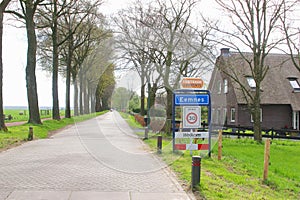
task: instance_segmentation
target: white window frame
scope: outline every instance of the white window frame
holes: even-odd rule
[[[299,130],[299,121],[300,115],[299,117],[300,113],[299,111],[293,111],[293,120],[292,118],[293,122],[293,129],[298,130]]]
[[[230,115],[230,120],[231,122],[235,122],[236,118],[236,109],[235,108],[231,108]]]
[[[224,94],[227,94],[228,92],[228,80],[226,79],[224,79]]]
[[[294,90],[300,90],[300,86],[297,80],[298,79],[295,79],[289,78],[289,81]]]
[[[221,94],[222,90],[222,86],[221,81],[220,79],[217,83],[217,88],[218,86],[217,91],[218,89],[217,93],[220,94]]]
[[[246,77],[248,84],[250,87],[250,88],[255,89],[256,87],[256,83],[253,77],[247,76],[249,77]]]

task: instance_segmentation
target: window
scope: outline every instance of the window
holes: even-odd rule
[[[289,81],[294,90],[300,91],[300,86],[297,80],[297,78],[288,78]]]
[[[260,122],[262,122],[262,109],[260,107]],[[252,114],[251,115],[251,122],[253,123],[254,122]]]
[[[236,112],[235,108],[231,108],[231,115],[230,113],[231,118],[231,122],[235,122],[235,118]]]
[[[228,93],[228,80],[226,79],[224,79],[224,94]]]
[[[251,88],[252,89],[256,88],[256,83],[254,79],[252,78],[254,77],[246,77],[247,79],[248,84]]]
[[[222,94],[221,93],[222,88],[221,81],[218,81],[217,88],[218,86],[217,90],[218,94]]]
[[[295,111],[293,111],[293,129],[298,130],[299,130],[299,112]]]

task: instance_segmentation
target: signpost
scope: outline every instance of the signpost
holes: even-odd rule
[[[181,82],[182,85],[181,88],[186,88],[188,83],[191,84],[188,88],[192,85],[193,89],[187,89],[175,90],[173,94],[172,124],[173,136],[173,151],[178,150],[207,150],[209,155],[211,150],[211,137],[210,130],[204,130],[204,127],[201,127],[201,123],[202,119],[201,114],[201,107],[206,106],[208,109],[208,114],[207,118],[208,124],[210,124],[211,112],[210,94],[208,90],[194,89],[203,85],[203,81],[201,80],[191,78]],[[181,121],[182,125],[178,127],[175,123],[177,119],[178,122],[179,117],[181,118],[180,123]],[[181,111],[179,115],[179,111]]]

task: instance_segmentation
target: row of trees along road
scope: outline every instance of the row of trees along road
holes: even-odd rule
[[[155,95],[155,91],[159,88],[164,88],[167,98],[166,108],[168,122],[171,118],[172,90],[178,88],[179,79],[183,76],[202,76],[207,69],[211,69],[215,62],[214,47],[229,47],[240,54],[251,70],[253,78],[256,84],[255,92],[248,91],[243,81],[239,80],[235,74],[230,72],[230,66],[220,70],[227,74],[233,81],[237,82],[243,92],[254,121],[254,139],[262,142],[260,116],[260,97],[261,93],[260,85],[269,69],[264,62],[267,55],[273,50],[282,50],[287,49],[286,53],[290,54],[295,61],[295,66],[299,68],[299,50],[297,37],[299,33],[298,25],[292,22],[296,20],[292,10],[299,8],[299,1],[295,0],[288,1],[284,0],[277,1],[269,0],[215,0],[214,2],[219,9],[218,13],[222,13],[222,19],[217,20],[208,18],[200,13],[201,17],[196,20],[194,13],[199,10],[198,0],[158,0],[144,1],[138,0],[127,9],[122,10],[114,19],[117,32],[118,49],[122,52],[120,59],[126,59],[125,66],[138,72],[141,82],[141,114],[144,114],[145,87],[148,82],[149,91],[154,88],[154,92],[149,94]],[[298,57],[292,55],[296,46]],[[253,53],[251,57],[245,56],[245,52]],[[197,22],[202,25],[197,26]]]
[[[197,0],[182,0],[178,1],[164,0],[156,0],[148,2],[140,1],[136,1],[131,7],[120,11],[114,20],[118,34],[116,39],[117,41],[118,49],[122,52],[121,59],[126,59],[131,65],[125,64],[138,72],[141,82],[141,114],[144,114],[145,106],[145,89],[147,82],[149,91],[150,106],[154,104],[155,95],[158,88],[163,88],[166,93],[167,99],[166,113],[167,117],[166,129],[168,130],[170,126],[172,109],[172,93],[174,89],[178,88],[179,81],[182,76],[201,76],[208,68],[209,64],[207,61],[210,56],[210,52],[213,48],[206,36],[211,33],[210,27],[204,25],[200,27],[192,23]]]
[[[66,80],[66,105],[65,118],[71,118],[70,99],[70,87],[73,82],[75,92],[74,103],[74,115],[88,113],[95,110],[96,100],[99,100],[101,105],[103,101],[98,95],[103,93],[95,92],[100,87],[109,96],[105,99],[109,99],[112,94],[112,86],[114,86],[114,77],[112,73],[114,66],[111,62],[112,52],[110,43],[111,43],[112,34],[107,27],[104,16],[96,9],[103,4],[102,0],[88,1],[47,0],[37,0],[15,1],[11,0],[9,1],[2,1],[0,5],[1,35],[1,44],[0,71],[1,75],[0,104],[0,130],[8,130],[5,126],[3,115],[2,80],[3,73],[2,58],[2,48],[3,16],[5,13],[19,23],[22,28],[26,28],[28,42],[26,72],[26,81],[29,112],[29,123],[37,124],[41,124],[38,101],[36,78],[35,72],[38,61],[44,69],[52,73],[53,115],[53,119],[59,120],[58,79],[59,72]],[[110,82],[110,89],[103,88],[103,84],[100,80],[104,75]],[[80,100],[80,106],[77,105]],[[100,105],[99,109],[103,109]]]

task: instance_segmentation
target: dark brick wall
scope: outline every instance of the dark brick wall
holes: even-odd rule
[[[292,128],[292,111],[290,105],[262,105],[262,127],[267,128],[281,129],[285,127],[290,128]],[[238,124],[240,124],[240,126],[252,126],[251,117],[246,105],[240,105],[238,111]]]

